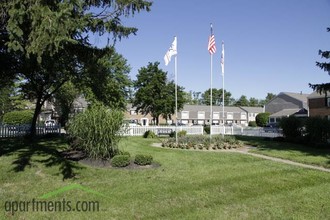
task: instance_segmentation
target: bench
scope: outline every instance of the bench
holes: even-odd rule
[[[157,134],[158,136],[163,135],[169,135],[174,131],[170,128],[158,128],[157,130]]]

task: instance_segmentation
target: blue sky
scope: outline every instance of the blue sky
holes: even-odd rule
[[[264,99],[267,93],[294,92],[312,93],[307,83],[316,83],[329,82],[330,76],[315,65],[315,61],[323,61],[318,54],[319,49],[324,50],[330,50],[330,33],[325,30],[330,26],[330,0],[274,0],[270,1],[262,0],[192,0],[188,1],[170,0],[156,0],[153,4],[151,11],[137,14],[132,18],[122,20],[124,25],[137,27],[139,30],[136,36],[131,36],[116,43],[117,52],[123,55],[127,60],[132,69],[130,75],[131,79],[135,79],[139,69],[151,62],[159,61],[161,63],[159,67],[168,73],[169,77],[174,79],[174,60],[168,66],[164,65],[163,57],[173,41],[173,37],[177,35],[178,43],[178,53],[177,57],[178,73],[178,84],[184,87],[186,91],[198,91],[203,92],[210,87],[210,56],[207,50],[208,38],[210,34],[210,23],[213,23],[213,30],[215,35],[217,50],[213,57],[213,87],[218,89],[222,88],[222,82],[220,61],[221,51],[221,41],[225,41],[225,88],[236,99],[243,95],[260,99]],[[101,37],[95,37],[90,42],[101,47],[107,42]]]

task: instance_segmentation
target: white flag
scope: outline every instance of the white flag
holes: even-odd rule
[[[174,37],[174,40],[171,46],[167,52],[166,53],[164,57],[165,65],[167,66],[171,60],[171,58],[172,56],[177,54],[177,39],[178,38]]]
[[[222,50],[221,57],[221,61],[222,75],[224,75],[224,55],[225,57],[224,52],[224,43],[222,40]]]

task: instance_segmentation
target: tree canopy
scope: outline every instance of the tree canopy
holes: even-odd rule
[[[127,17],[143,10],[149,11],[152,3],[144,0],[96,0],[90,1],[80,0],[56,1],[5,0],[0,2],[0,73],[1,85],[20,76],[24,81],[21,87],[27,98],[36,100],[36,104],[31,131],[33,136],[37,118],[45,101],[50,99],[61,87],[64,83],[71,80],[73,82],[88,81],[95,92],[95,80],[105,78],[109,71],[98,71],[103,69],[109,69],[109,60],[118,58],[113,47],[116,40],[137,33],[137,28],[122,26],[121,17]],[[97,48],[91,45],[89,41],[90,34],[97,34],[102,35],[108,33],[108,45],[104,48]],[[92,70],[97,70],[98,77],[89,77]],[[116,89],[109,91],[109,84],[101,85],[108,90],[105,92],[112,92]],[[113,80],[112,85],[119,81],[125,81],[126,79]],[[107,96],[99,98],[112,102]],[[123,73],[128,73],[125,65]],[[116,79],[116,73],[110,71]]]
[[[134,87],[136,91],[134,100],[132,105],[137,108],[135,109],[145,115],[150,114],[155,120],[157,125],[159,122],[159,116],[161,115],[167,119],[171,119],[171,115],[175,114],[175,83],[167,80],[167,73],[160,69],[159,68],[159,61],[154,63],[149,63],[147,67],[142,67],[137,75],[137,79],[134,83]],[[184,96],[183,87],[177,86],[178,98],[178,110],[182,109],[185,102]]]
[[[212,105],[222,105],[222,89],[220,89],[212,88]],[[202,103],[206,105],[210,105],[210,89],[207,89],[202,95],[203,102]],[[231,93],[225,90],[224,91],[225,106],[228,106],[231,102]]]
[[[310,87],[315,91],[316,91],[320,93],[325,93],[330,92],[330,83],[323,83],[321,84],[309,84]],[[330,75],[330,62],[316,62],[316,65],[320,68],[326,72]],[[319,50],[319,55],[322,57],[320,58],[330,59],[330,51],[325,51]],[[330,32],[330,28],[327,28],[327,31]]]

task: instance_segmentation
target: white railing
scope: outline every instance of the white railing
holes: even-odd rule
[[[212,126],[212,133],[213,135],[222,134],[224,129],[225,130],[224,134],[227,135],[240,135],[249,136],[270,137],[280,137],[283,135],[279,132],[267,132],[262,128],[241,127],[231,126]],[[145,132],[149,130],[155,132],[153,133],[157,134],[158,129],[162,129],[166,128],[168,129],[172,129],[172,131],[175,131],[176,127],[174,126],[134,126],[132,127],[128,127],[124,133],[124,136],[142,136]],[[183,130],[187,131],[187,135],[201,135],[205,134],[204,131],[204,127],[202,126],[178,126],[177,129],[178,132]]]
[[[212,126],[212,134],[215,135],[222,134],[224,129],[225,129],[224,135],[239,135],[250,136],[269,137],[273,138],[282,136],[282,132],[267,132],[262,128],[241,127],[231,126]],[[159,129],[172,129],[172,132],[176,130],[176,126],[133,126],[123,130],[123,136],[142,136],[146,131],[150,130],[157,134]],[[23,136],[29,132],[30,126],[26,125],[19,125],[17,126],[0,126],[0,138],[5,137],[12,137]],[[177,126],[177,132],[184,130],[187,132],[187,135],[201,135],[206,134],[203,126]],[[58,124],[54,126],[37,126],[36,131],[36,135],[42,135],[48,133],[61,133],[61,128]]]
[[[23,136],[29,133],[31,126],[29,125],[1,125],[0,128],[0,138],[13,137]],[[36,126],[36,134],[39,135],[43,135],[49,133],[61,133],[61,127],[60,125],[48,126],[43,125],[41,126]]]
[[[176,131],[176,128],[177,130],[177,132],[184,130],[187,132],[187,135],[203,135],[204,131],[204,130],[203,126],[178,126],[177,128],[175,126],[131,126],[133,127],[128,127],[124,133],[124,136],[142,136],[145,132],[149,130],[152,131],[156,134],[157,134],[158,129],[172,129],[172,131]]]

